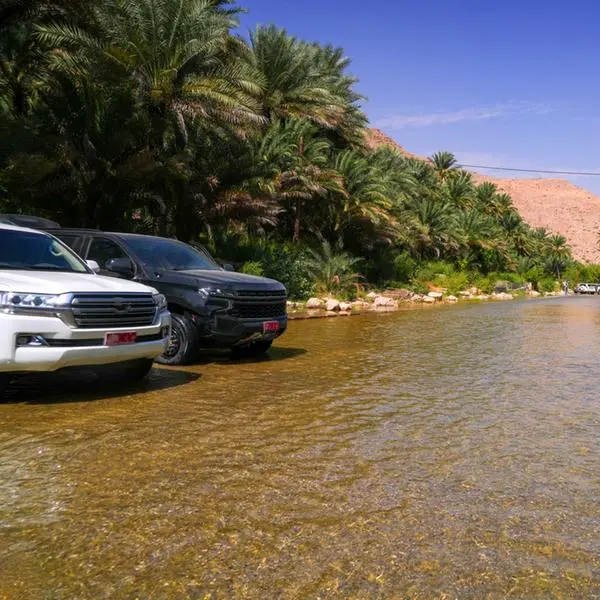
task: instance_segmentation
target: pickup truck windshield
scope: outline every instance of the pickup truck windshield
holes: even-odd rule
[[[91,273],[86,265],[62,243],[50,236],[42,233],[5,229],[0,229],[0,269],[61,271],[81,273]]]
[[[152,268],[158,270],[174,270],[178,271],[195,270],[222,270],[220,266],[207,254],[202,253],[184,243],[174,240],[141,236],[123,236],[127,244],[142,261]]]

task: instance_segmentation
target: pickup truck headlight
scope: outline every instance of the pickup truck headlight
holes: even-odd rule
[[[51,316],[68,305],[68,299],[66,295],[33,294],[29,293],[4,292],[0,294],[0,310],[5,313],[26,314],[42,315],[46,314]]]
[[[166,297],[162,294],[153,294],[153,300],[159,311],[166,311],[168,307]]]

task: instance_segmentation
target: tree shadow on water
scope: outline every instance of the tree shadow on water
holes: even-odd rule
[[[52,404],[86,402],[156,392],[192,383],[200,379],[200,374],[192,372],[159,368],[155,365],[148,377],[139,381],[128,381],[116,376],[111,376],[104,372],[97,372],[92,369],[80,369],[61,372],[24,375],[13,381],[3,394],[0,391],[0,405],[9,403],[20,404]]]

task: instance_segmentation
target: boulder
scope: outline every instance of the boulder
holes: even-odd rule
[[[407,289],[399,288],[401,289],[394,289],[386,290],[383,294],[387,297],[393,298],[397,300],[404,301],[410,301],[414,294],[413,292]]]
[[[377,296],[374,301],[375,308],[381,307],[390,308],[397,308],[398,303],[395,299],[384,296]]]
[[[500,293],[494,293],[492,294],[492,298],[498,300],[513,300],[514,298],[513,294],[502,292],[498,292]]]
[[[368,302],[357,300],[358,301],[354,301],[351,305],[352,309],[357,310],[368,310],[371,306],[372,305]]]
[[[430,298],[432,298],[435,300],[441,299],[443,296],[443,292],[437,291],[430,291],[427,296]]]
[[[466,291],[472,296],[478,296],[482,295],[481,291],[476,287],[472,287],[467,290]]]
[[[433,297],[429,295],[422,297],[422,302],[428,304],[434,304],[436,301],[437,300]]]
[[[338,300],[334,299],[328,299],[326,303],[326,310],[329,312],[339,311],[340,309],[340,303]]]
[[[423,301],[423,296],[419,294],[414,294],[411,299],[412,302],[415,303],[419,303]]]
[[[532,290],[527,294],[531,297],[536,298],[541,296],[540,292],[533,290]]]
[[[343,302],[339,304],[339,310],[343,312],[348,312],[352,310],[352,304],[351,304],[347,302]]]
[[[456,296],[450,295],[445,298],[445,302],[452,303],[454,303],[458,302],[458,298]]]
[[[315,298],[313,297],[308,300],[306,304],[306,308],[310,310],[325,308],[325,302],[319,298]]]
[[[472,295],[470,291],[466,290],[459,292],[459,296],[464,297],[471,297]]]
[[[371,292],[367,294],[366,299],[374,301],[378,296],[379,295],[375,292]]]

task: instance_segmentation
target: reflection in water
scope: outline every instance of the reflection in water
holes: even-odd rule
[[[294,323],[269,360],[234,362],[216,358],[182,370],[157,370],[145,387],[83,396],[79,388],[49,395],[51,402],[35,402],[26,390],[0,406],[0,597],[15,598],[272,598],[408,598],[600,597],[600,464],[598,395],[600,336],[600,301],[595,298],[562,299],[485,305]]]

